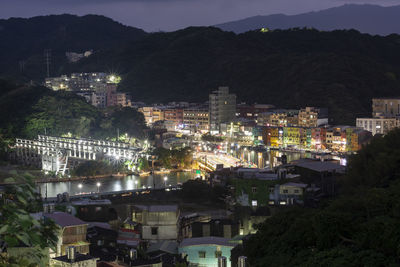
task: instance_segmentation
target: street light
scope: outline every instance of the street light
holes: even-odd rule
[[[78,184],[78,187],[80,191],[79,193],[81,194],[82,184],[80,184],[82,183]]]
[[[96,183],[98,193],[99,193],[99,189],[101,185],[100,181],[99,183],[98,181],[97,184]]]
[[[165,187],[167,187],[167,183],[168,177],[166,175],[164,178]]]

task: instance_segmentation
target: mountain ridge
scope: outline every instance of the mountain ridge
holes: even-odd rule
[[[264,27],[272,29],[282,29],[310,27],[320,30],[326,30],[355,29],[364,33],[384,35],[388,35],[394,33],[400,33],[399,19],[400,17],[400,5],[385,7],[377,5],[365,4],[347,4],[340,6],[322,10],[303,13],[295,15],[275,14],[254,16],[238,20],[214,25],[226,31],[232,31],[236,33],[242,33],[251,30],[259,29]]]

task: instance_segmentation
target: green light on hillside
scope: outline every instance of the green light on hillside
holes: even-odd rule
[[[121,79],[121,77],[115,74],[111,74],[107,76],[107,79],[109,83],[113,83],[116,84],[120,83]]]
[[[267,32],[269,32],[269,28],[261,28],[261,30],[260,31],[264,33]]]

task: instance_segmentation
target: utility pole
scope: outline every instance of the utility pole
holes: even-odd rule
[[[119,128],[117,128],[117,142],[119,142]]]
[[[49,69],[51,58],[51,49],[45,49],[44,51],[44,55],[46,64],[47,72],[47,78],[51,77],[50,76],[50,67]]]

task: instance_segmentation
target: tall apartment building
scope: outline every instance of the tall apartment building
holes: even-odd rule
[[[183,110],[183,120],[184,128],[189,130],[189,131],[193,133],[198,132],[205,133],[209,131],[209,108],[206,106],[197,106],[199,107],[194,107],[188,108]]]
[[[236,94],[229,94],[229,87],[219,87],[217,91],[213,91],[209,96],[209,126],[210,132],[215,133],[220,132],[220,123],[229,122],[234,121],[236,114]]]
[[[372,111],[373,109],[372,116],[375,117],[386,117],[386,118],[390,117],[394,117],[400,115],[400,97],[395,97],[397,98],[373,98],[372,101]]]

